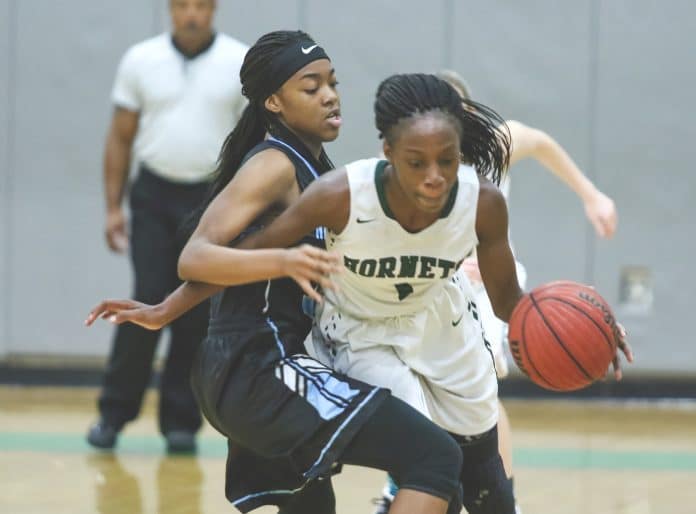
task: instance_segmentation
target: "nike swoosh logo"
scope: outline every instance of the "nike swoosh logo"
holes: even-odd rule
[[[318,45],[316,44],[307,48],[301,47],[301,50],[303,54],[307,55],[315,49]]]
[[[374,219],[363,219],[357,218],[356,220],[359,224],[372,222],[376,220]]]
[[[457,321],[452,321],[452,326],[455,327],[460,323],[463,318],[463,314],[462,314],[459,319],[455,320]]]

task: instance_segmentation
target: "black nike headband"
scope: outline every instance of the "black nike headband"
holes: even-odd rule
[[[269,80],[255,96],[260,99],[264,100],[279,89],[283,84],[299,70],[311,62],[322,59],[330,59],[322,47],[318,46],[315,42],[310,39],[305,39],[285,48],[274,58],[270,64]]]

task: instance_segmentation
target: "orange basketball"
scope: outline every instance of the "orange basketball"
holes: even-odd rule
[[[522,298],[513,311],[509,324],[508,338],[511,352],[518,367],[536,384],[546,389],[557,391],[571,391],[585,387],[604,376],[616,353],[619,334],[615,318],[608,304],[594,288],[571,281],[556,281],[537,287]]]

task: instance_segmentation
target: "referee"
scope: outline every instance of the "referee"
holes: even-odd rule
[[[158,303],[178,285],[176,265],[182,241],[177,241],[177,228],[203,201],[208,189],[208,182],[224,139],[234,126],[245,104],[239,81],[239,71],[248,47],[229,36],[214,32],[212,24],[216,5],[215,0],[169,0],[172,31],[131,46],[120,62],[112,92],[114,110],[105,145],[104,176],[107,215],[105,233],[108,247],[115,252],[130,251],[135,278],[134,299],[147,303]],[[123,426],[138,416],[145,390],[151,378],[153,360],[160,333],[124,323],[117,328],[98,401],[100,419],[89,429],[87,440],[95,448],[112,449]],[[196,450],[195,435],[201,425],[201,417],[190,387],[189,376],[194,353],[205,334],[208,318],[207,304],[203,304],[170,324],[171,340],[160,382],[159,425],[169,452],[192,452]],[[139,170],[129,194],[131,219],[129,225],[122,207],[132,156]]]

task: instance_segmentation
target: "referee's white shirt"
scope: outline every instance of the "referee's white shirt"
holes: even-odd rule
[[[134,45],[123,56],[118,69],[112,93],[112,100],[117,106],[140,113],[139,124],[134,145],[135,158],[166,179],[186,183],[203,181],[214,169],[222,143],[237,121],[246,103],[241,91],[239,72],[248,47],[240,42],[224,34],[218,33],[211,47],[196,57],[188,59],[174,47],[170,34],[163,34]]]

